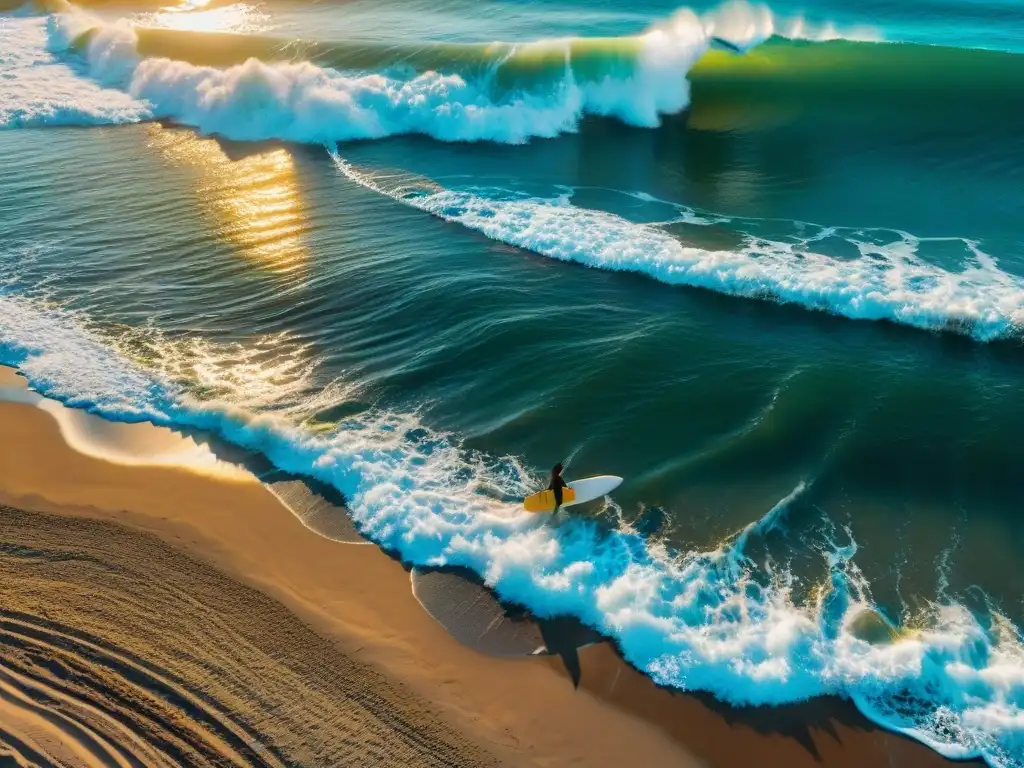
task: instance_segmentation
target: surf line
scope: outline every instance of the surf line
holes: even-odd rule
[[[390,190],[378,184],[369,176],[360,172],[347,160],[341,156],[335,143],[324,144],[325,149],[335,165],[346,178],[365,188],[400,202],[404,202],[402,196],[395,190]]]

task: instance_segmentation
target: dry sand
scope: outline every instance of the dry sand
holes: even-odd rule
[[[334,765],[740,766],[940,766],[948,762],[913,741],[879,730],[843,702],[825,699],[778,709],[734,709],[700,697],[662,690],[622,661],[607,642],[580,650],[581,686],[575,689],[560,658],[495,659],[461,646],[422,610],[412,595],[407,570],[375,547],[340,544],[303,527],[255,477],[201,456],[185,438],[156,427],[115,425],[80,415],[73,440],[58,406],[28,402],[0,402],[0,505],[0,622],[0,754],[21,755],[23,765],[47,755],[71,765]],[[21,387],[21,379],[0,368],[0,391]],[[168,454],[187,457],[188,467],[169,463]]]

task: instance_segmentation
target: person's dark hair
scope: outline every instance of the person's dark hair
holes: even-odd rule
[[[552,471],[552,477],[558,476],[562,473],[564,468],[562,462],[555,465]]]

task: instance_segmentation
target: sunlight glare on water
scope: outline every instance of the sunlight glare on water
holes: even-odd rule
[[[227,32],[239,34],[255,34],[267,31],[272,28],[269,16],[257,6],[249,3],[236,3],[226,6],[209,8],[213,0],[184,0],[180,4],[163,7],[158,12],[143,14],[135,20],[141,26],[200,32]]]
[[[195,174],[195,189],[197,203],[204,216],[211,220],[220,238],[236,246],[243,256],[262,268],[278,273],[291,273],[304,268],[308,258],[303,236],[307,225],[304,205],[298,188],[292,155],[288,149],[281,147],[249,154],[239,159],[230,159],[216,139],[196,137],[192,132],[165,128],[155,123],[148,126],[151,146],[168,164],[182,166]]]

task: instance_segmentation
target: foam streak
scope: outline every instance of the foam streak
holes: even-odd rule
[[[1024,324],[1024,281],[999,269],[995,261],[968,242],[976,263],[961,273],[948,272],[917,257],[914,236],[898,232],[899,240],[886,246],[860,242],[861,259],[846,262],[813,252],[813,239],[799,245],[746,237],[743,247],[733,250],[709,250],[689,245],[656,226],[634,223],[610,213],[575,206],[563,199],[501,198],[474,191],[445,190],[423,195],[391,190],[345,161],[334,148],[329,150],[339,170],[354,182],[430,214],[479,232],[490,238],[560,260],[608,270],[642,273],[667,284],[699,287],[734,296],[767,299],[824,311],[852,319],[886,320],[928,330],[954,330],[984,341],[1019,336]]]

